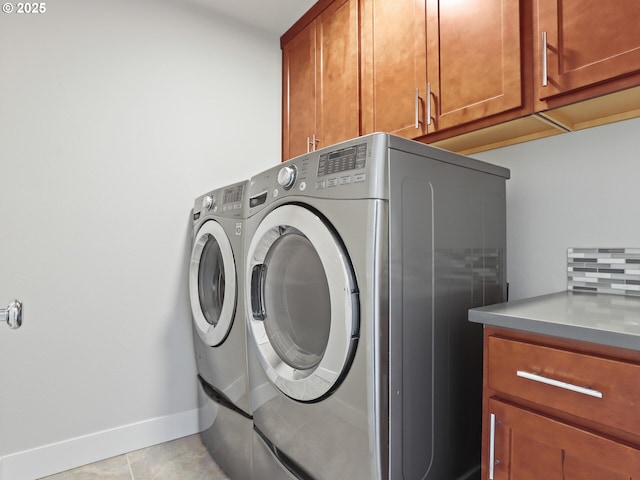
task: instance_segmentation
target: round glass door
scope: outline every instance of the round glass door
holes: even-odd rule
[[[223,342],[231,327],[236,306],[236,298],[237,294],[235,262],[231,245],[223,228],[216,221],[206,221],[196,233],[191,255],[189,283],[190,302],[194,321],[199,335],[205,343],[211,346],[216,346]]]
[[[248,312],[250,330],[259,354],[261,364],[271,381],[286,395],[301,401],[315,401],[330,393],[337,386],[355,351],[358,328],[358,295],[351,265],[337,236],[323,219],[306,208],[295,205],[284,205],[269,213],[260,224],[247,251],[247,304],[251,307]]]

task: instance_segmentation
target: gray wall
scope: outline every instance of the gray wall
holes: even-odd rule
[[[561,135],[473,155],[473,157],[510,168],[512,178],[507,181],[507,266],[511,300],[567,289],[566,256],[568,247],[640,247],[640,145],[639,141],[640,118],[600,127]]]
[[[46,3],[46,14],[0,15],[0,305],[16,297],[24,302],[24,326],[16,331],[0,327],[0,468],[4,457],[6,478],[8,455],[48,445],[160,418],[159,431],[148,435],[148,444],[184,432],[185,428],[162,430],[174,418],[192,418],[197,405],[189,307],[186,289],[190,210],[195,197],[214,187],[238,181],[280,161],[280,96],[281,74],[279,38],[242,27],[186,0],[58,0]]]

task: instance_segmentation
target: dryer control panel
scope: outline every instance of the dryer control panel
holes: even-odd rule
[[[251,179],[249,189],[249,215],[255,214],[255,209],[262,208],[285,197],[295,196],[334,199],[385,198],[384,180],[386,173],[387,149],[386,134],[373,134],[361,137],[294,158],[261,173]]]
[[[367,144],[363,143],[357,145],[326,153],[321,154],[319,158],[317,174],[318,177],[335,174],[356,169],[363,169],[366,165],[366,160]]]
[[[317,189],[362,182],[366,181],[366,174],[363,170],[366,168],[367,151],[367,143],[362,143],[356,145],[321,154],[318,159],[317,176],[315,187]],[[362,171],[358,173],[351,171],[358,171]]]

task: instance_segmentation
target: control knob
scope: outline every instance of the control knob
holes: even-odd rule
[[[203,198],[202,205],[203,208],[207,210],[211,210],[215,205],[216,201],[215,202],[215,198],[210,195],[207,195],[207,196]]]
[[[278,173],[277,182],[286,190],[290,189],[294,184],[296,180],[297,176],[297,166],[293,165],[282,167]]]

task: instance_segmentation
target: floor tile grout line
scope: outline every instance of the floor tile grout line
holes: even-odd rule
[[[125,456],[131,479],[131,480],[135,480],[131,464],[129,457],[129,453],[126,453]]]

